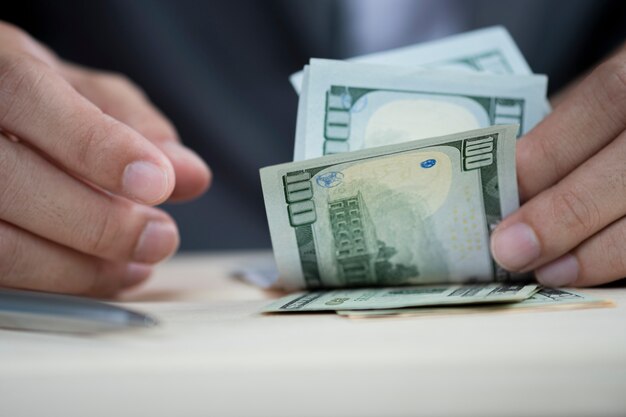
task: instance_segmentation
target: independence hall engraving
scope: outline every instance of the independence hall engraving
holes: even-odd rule
[[[334,244],[334,251],[337,262],[338,275],[339,281],[346,285],[358,286],[379,285],[385,284],[389,285],[406,283],[407,279],[418,277],[419,273],[416,266],[412,265],[393,264],[389,261],[397,252],[394,248],[388,246],[377,238],[375,227],[362,196],[359,191],[355,196],[333,200],[328,203],[328,207]]]

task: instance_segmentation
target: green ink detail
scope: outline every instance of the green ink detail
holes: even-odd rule
[[[401,284],[410,278],[416,278],[419,274],[416,266],[407,266],[399,264],[393,264],[389,261],[397,252],[393,247],[389,247],[383,242],[377,239],[375,228],[360,192],[355,196],[334,200],[328,203],[330,222],[332,231],[339,276],[339,281],[348,286],[359,286],[389,284]]]
[[[324,120],[324,139],[323,151],[324,155],[350,151],[349,145],[351,130],[351,122],[353,105],[370,92],[392,92],[414,94],[424,94],[432,96],[449,97],[460,97],[472,100],[484,109],[489,118],[490,125],[503,124],[518,124],[523,127],[524,119],[524,99],[501,98],[481,96],[469,96],[450,93],[442,93],[423,91],[385,89],[371,89],[343,86],[331,86],[326,94],[326,110]],[[523,133],[519,131],[518,138]]]

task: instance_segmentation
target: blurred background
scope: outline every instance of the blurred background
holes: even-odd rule
[[[426,41],[486,26],[503,25],[511,32],[534,72],[550,76],[549,92],[554,93],[583,73],[621,44],[626,37],[626,2],[614,0],[251,0],[205,1],[183,0],[132,0],[48,1],[22,0],[3,3],[0,18],[19,26],[50,47],[63,58],[87,66],[123,73],[144,89],[153,102],[173,121],[183,142],[198,152],[211,165],[215,180],[208,193],[194,202],[163,206],[177,219],[182,235],[181,250],[252,248],[271,247],[258,174],[259,167],[291,161],[298,99],[287,78],[314,57],[340,59]]]

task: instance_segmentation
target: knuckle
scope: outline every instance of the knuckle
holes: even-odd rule
[[[66,256],[63,262],[51,264],[47,266],[47,281],[45,286],[59,292],[83,295],[95,294],[100,286],[100,281],[104,280],[101,264],[106,261],[70,251],[63,254]]]
[[[0,80],[2,88],[10,91],[7,92],[15,92],[22,82],[25,77],[25,75],[35,67],[36,63],[28,54],[12,52],[12,53],[0,54]]]
[[[626,239],[626,221],[621,221],[614,225],[615,229],[615,233],[607,233],[608,237],[604,243],[602,249],[609,266],[609,271],[620,274],[619,276],[626,275],[626,256],[624,253],[624,245],[623,243]]]
[[[23,185],[26,180],[25,176],[18,174],[22,171],[18,167],[18,163],[24,163],[24,161],[20,161],[19,153],[12,152],[5,148],[5,146],[0,146],[0,218],[4,217],[11,207],[23,207],[27,198],[27,194],[17,191],[23,189]],[[16,150],[18,145],[9,144],[8,141],[1,145],[11,146]],[[27,166],[27,171],[31,170]]]
[[[106,210],[103,216],[101,212],[91,220],[89,224],[94,225],[84,235],[84,245],[87,252],[98,256],[109,257],[115,257],[120,250],[121,244],[125,240],[123,234],[125,229],[120,219],[116,214],[116,210]]]
[[[535,156],[536,155],[533,151],[532,142],[527,140],[518,141],[516,148],[516,154],[517,176],[519,192],[522,201],[526,201],[533,193],[535,187],[533,182],[530,177],[526,172],[532,168]]]
[[[113,295],[117,292],[118,286],[118,282],[115,278],[116,274],[111,272],[111,264],[104,260],[97,259],[90,263],[90,279],[82,282],[83,286],[76,291],[83,295],[103,297],[108,297]]]
[[[581,234],[588,235],[595,231],[600,223],[600,211],[590,193],[586,192],[581,186],[576,189],[565,190],[555,193],[552,197],[552,214],[554,219],[565,228],[572,231],[576,234]]]
[[[595,72],[603,87],[605,97],[609,105],[623,107],[626,103],[626,59],[620,55],[619,55],[599,65]]]
[[[21,258],[20,254],[22,245],[19,235],[7,225],[0,222],[0,252],[1,256],[0,263],[0,284],[12,286],[19,286],[19,282],[21,275],[20,271]]]
[[[98,257],[112,261],[127,261],[133,257],[136,243],[146,224],[153,214],[142,206],[117,197],[110,197],[107,205],[91,210],[84,210],[83,219],[77,223],[76,234],[81,237],[77,243],[82,251]],[[85,223],[91,226],[85,229]]]
[[[539,160],[544,162],[542,168],[551,171],[543,173],[551,178],[561,178],[564,171],[564,165],[568,164],[563,152],[559,153],[553,151],[553,145],[546,140],[534,140],[531,146],[528,146],[522,157],[527,159],[522,163],[525,163],[532,167],[536,167],[536,161]]]
[[[117,125],[115,121],[105,119],[106,116],[102,115],[102,119],[99,122],[87,124],[81,124],[78,128],[76,134],[74,135],[76,139],[72,145],[73,149],[75,162],[86,170],[98,169],[102,161],[105,157],[108,139],[116,133]],[[58,145],[66,149],[67,143],[63,142]]]
[[[34,93],[33,92],[43,77],[44,72],[42,71],[39,63],[26,54],[20,53],[12,53],[0,55],[0,122],[5,122],[7,118],[11,117],[15,118],[26,111],[24,97]]]

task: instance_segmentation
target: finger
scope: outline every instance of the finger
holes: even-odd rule
[[[116,74],[92,71],[72,65],[64,64],[62,73],[67,80],[83,95],[107,114],[131,127],[158,146],[169,158],[173,165],[176,176],[176,184],[171,199],[176,200],[182,200],[195,197],[203,193],[209,186],[211,174],[209,169],[202,159],[194,152],[180,143],[177,132],[170,121],[166,119],[160,111],[153,106],[142,91],[125,77]]]
[[[173,190],[175,179],[173,168],[168,158],[153,144],[131,128],[103,113],[93,104],[79,94],[59,75],[44,63],[25,54],[5,54],[0,57],[0,127],[27,141],[71,172],[107,190],[147,204],[157,204],[166,200]]]
[[[559,104],[549,116],[518,142],[517,151],[518,182],[522,200],[526,201],[545,189],[553,185],[587,159],[596,153],[623,131],[626,126],[626,51],[621,51],[612,58],[599,66],[574,89],[563,102]]]
[[[151,263],[161,260],[173,253],[179,242],[178,233],[174,222],[168,215],[160,210],[134,203],[126,199],[101,193],[58,169],[26,146],[9,141],[0,135],[0,218],[44,238],[85,253],[112,260]]]
[[[622,217],[626,211],[626,169],[623,164],[626,159],[626,133],[622,133],[617,139],[570,174],[556,185],[542,192],[526,203],[516,212],[507,218],[497,227],[492,236],[492,253],[497,262],[505,268],[514,271],[530,271],[566,253],[609,224]]]
[[[138,264],[114,263],[83,254],[38,237],[4,222],[0,221],[0,286],[34,290],[96,296],[111,296],[121,289],[137,285],[149,277],[151,270],[149,266]]]
[[[602,284],[626,277],[626,248],[624,244],[626,237],[626,217],[617,221],[593,236],[584,242],[570,253],[565,255],[535,271],[535,275],[541,284],[552,287],[567,286],[593,286]]]
[[[53,51],[33,38],[26,32],[11,23],[0,21],[0,45],[3,51],[24,52],[37,59],[43,62],[52,68],[57,68],[59,63],[58,59]]]

